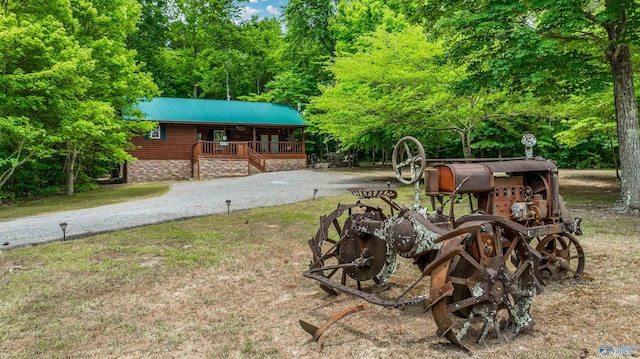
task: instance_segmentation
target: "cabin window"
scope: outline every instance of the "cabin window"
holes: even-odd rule
[[[223,137],[225,137],[224,132],[223,130],[214,130],[214,141],[220,141],[227,140]]]
[[[150,132],[149,137],[151,139],[161,139],[161,129],[160,125],[158,125]]]

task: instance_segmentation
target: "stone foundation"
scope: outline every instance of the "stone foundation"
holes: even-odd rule
[[[266,159],[266,171],[269,172],[282,171],[297,170],[306,169],[307,167],[306,158],[300,159]]]
[[[182,180],[193,178],[200,180],[205,180],[224,177],[231,177],[246,176],[262,172],[250,164],[244,159],[235,160],[233,159],[201,158],[192,163],[190,160],[140,160],[127,163],[127,183],[134,183],[170,180]],[[306,169],[306,159],[266,159],[266,171],[270,172]]]
[[[127,162],[127,183],[134,183],[171,180],[184,180],[192,177],[192,169],[190,160],[139,160],[135,161]]]
[[[249,175],[249,168],[247,160],[217,159],[199,159],[194,165],[194,173],[199,174],[197,179],[204,180],[223,177],[230,177],[245,176]]]

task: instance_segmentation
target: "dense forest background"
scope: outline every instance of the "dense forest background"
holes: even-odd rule
[[[232,0],[0,0],[0,200],[94,188],[96,179],[117,164],[129,159],[130,137],[150,130],[150,123],[121,119],[138,99],[160,96],[278,102],[299,109],[309,124],[307,152],[322,160],[330,152],[347,152],[357,155],[361,163],[387,160],[395,142],[404,135],[416,136],[424,145],[429,157],[505,157],[522,155],[521,135],[531,132],[539,138],[535,153],[555,160],[561,168],[626,168],[631,190],[627,204],[639,203],[638,169],[628,165],[637,162],[638,118],[631,65],[640,59],[634,51],[638,35],[637,1],[451,1],[447,2],[399,0],[290,0],[279,18],[240,20],[240,5]]]

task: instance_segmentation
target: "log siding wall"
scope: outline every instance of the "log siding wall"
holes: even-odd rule
[[[135,150],[130,151],[131,155],[141,160],[191,160],[193,144],[196,142],[196,126],[191,126],[168,124],[164,124],[165,135],[162,136],[166,139],[146,139],[140,136],[132,139],[132,143],[137,147]]]

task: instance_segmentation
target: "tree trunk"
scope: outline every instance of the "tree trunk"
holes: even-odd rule
[[[468,130],[462,131],[459,132],[461,137],[463,150],[463,154],[464,158],[472,158],[471,141],[471,131],[469,128]]]
[[[5,173],[0,174],[0,190],[13,175],[16,169],[20,166],[27,162],[34,154],[35,153],[31,153],[25,157],[21,160],[18,158],[19,161],[11,166],[11,167],[4,172]]]
[[[196,99],[198,98],[198,90],[197,85],[197,81],[194,77],[193,82],[193,98]]]
[[[225,62],[225,69],[226,77],[225,81],[226,91],[226,100],[229,101],[230,101],[231,96],[230,96],[229,77],[229,67],[228,62],[229,49],[227,49],[227,56]]]
[[[612,138],[611,132],[607,130],[607,135],[609,139],[611,151],[612,151],[612,157],[614,164],[614,165],[616,172],[616,178],[620,180],[619,164],[618,166],[617,154],[615,150]]]
[[[198,98],[198,90],[197,86],[198,82],[198,79],[196,75],[198,71],[197,70],[197,61],[199,53],[196,38],[197,40],[197,33],[193,33],[193,50],[192,57],[193,55],[192,74],[191,74],[193,77],[192,81],[193,91],[193,98],[196,99]]]
[[[374,145],[372,148],[372,166],[375,166],[375,156],[376,152],[375,147]]]
[[[635,96],[633,75],[629,45],[612,45],[609,59],[611,66],[613,78],[616,113],[617,129],[619,144],[621,174],[621,184],[620,203],[627,208],[640,209],[640,141],[638,129],[638,110]]]
[[[71,145],[68,141],[66,145],[67,152],[65,159],[65,172],[66,184],[65,195],[70,196],[74,194],[74,187],[75,179],[74,170],[76,157],[75,152],[71,150]]]

